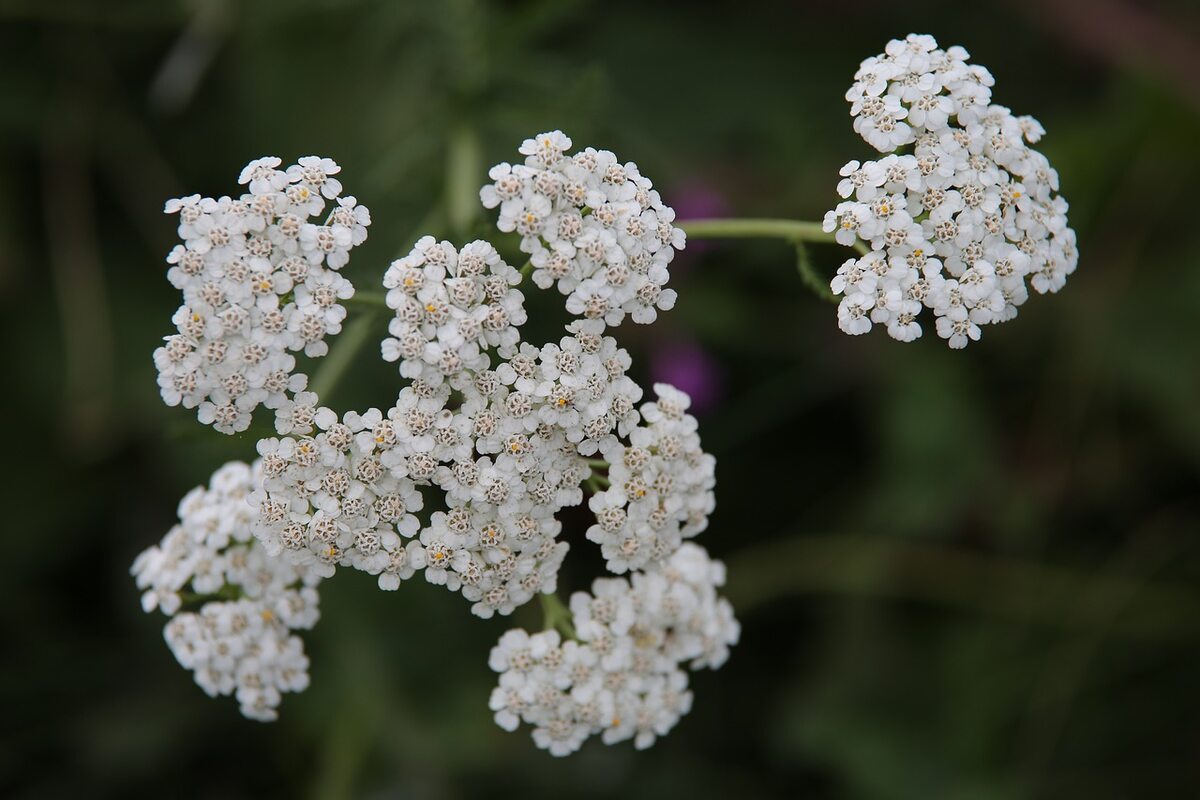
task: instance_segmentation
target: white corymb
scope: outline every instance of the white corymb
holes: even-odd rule
[[[157,607],[170,617],[163,634],[173,654],[210,696],[235,694],[244,716],[261,720],[275,720],[282,693],[303,691],[308,685],[308,663],[301,640],[290,632],[313,628],[319,617],[316,573],[269,556],[250,533],[255,516],[248,500],[262,479],[261,465],[230,462],[215,472],[208,487],[198,487],[186,495],[179,505],[179,522],[161,540],[138,556],[131,570],[143,595],[143,608],[149,612]]]
[[[306,377],[295,373],[295,351],[315,358],[327,353],[326,337],[339,332],[346,312],[340,302],[353,295],[353,286],[336,272],[347,262],[350,249],[364,241],[371,216],[353,197],[339,197],[342,185],[332,176],[340,170],[332,160],[307,156],[284,172],[277,157],[265,157],[249,163],[238,179],[249,191],[237,197],[205,198],[195,195],[166,202],[166,213],[178,215],[181,243],[168,255],[168,279],[183,295],[183,304],[171,319],[177,329],[154,354],[162,397],[167,404],[196,409],[199,421],[227,434],[247,429],[254,409],[261,405],[280,411],[280,424],[287,432],[296,427],[287,414],[294,395],[306,388]],[[337,201],[327,214],[327,199]]]
[[[459,592],[472,603],[472,613],[487,619],[497,613],[507,615],[539,593],[556,591],[558,571],[569,547],[556,539],[562,525],[550,514],[528,507],[511,516],[501,515],[488,503],[467,503],[444,512],[433,513],[430,526],[420,535],[425,551],[426,577]]]
[[[696,419],[686,412],[691,399],[670,385],[655,384],[656,401],[642,405],[644,424],[631,430],[627,442],[615,441],[602,451],[609,462],[609,489],[595,493],[589,502],[597,523],[588,529],[586,538],[600,545],[609,570],[619,574],[658,562],[676,552],[684,539],[695,536],[707,527],[708,517],[715,506],[715,459],[701,448]]]
[[[197,611],[176,614],[164,627],[164,638],[181,665],[193,672],[197,684],[211,696],[235,694],[243,716],[262,721],[275,720],[282,693],[303,691],[309,684],[308,661],[300,638],[289,633],[291,629],[308,627],[278,616],[274,608],[262,601],[243,600],[207,602]],[[281,602],[285,607],[293,601],[286,597]]]
[[[843,167],[837,190],[843,201],[825,216],[824,228],[845,246],[865,241],[871,253],[845,262],[830,287],[842,299],[837,316],[840,329],[855,336],[878,324],[885,326],[892,337],[907,342],[921,336],[921,309],[933,312],[936,332],[956,349],[980,337],[982,326],[1011,320],[1028,297],[1028,285],[1039,293],[1058,292],[1077,265],[1076,237],[1067,223],[1067,203],[1058,193],[1058,176],[1045,157],[1030,147],[1044,132],[1040,124],[991,102],[992,75],[982,66],[970,64],[963,47],[939,48],[932,37],[915,35],[888,43],[885,53],[863,61],[847,94],[856,133],[886,156],[876,161],[851,161]]]
[[[417,474],[421,455],[407,438],[397,436],[396,421],[373,408],[364,414],[349,412],[340,418],[324,407],[315,414],[316,435],[259,440],[258,447],[263,473],[262,488],[250,497],[258,510],[254,532],[268,553],[326,577],[334,575],[336,565],[349,566],[377,576],[381,588],[394,589],[421,565],[419,547],[414,539],[420,527],[416,515],[424,505],[418,485],[428,485],[430,476]]]
[[[571,596],[574,636],[565,641],[556,629],[531,635],[518,628],[505,633],[490,655],[489,666],[501,675],[489,701],[498,725],[511,732],[522,722],[532,726],[535,744],[559,757],[576,751],[589,737],[598,734],[607,745],[631,739],[639,750],[651,746],[658,736],[665,735],[691,709],[692,697],[684,668],[720,668],[741,633],[729,604],[715,592],[724,582],[724,567],[695,544],[685,544],[663,563],[627,578],[597,579],[590,593],[578,592]]]
[[[526,157],[523,164],[498,164],[489,173],[492,182],[481,189],[480,196],[485,208],[499,208],[498,228],[504,232],[517,232],[521,237],[521,249],[531,256],[534,282],[543,289],[555,285],[566,296],[569,313],[615,327],[628,315],[638,324],[653,323],[659,310],[670,310],[676,301],[676,291],[665,288],[674,251],[684,248],[685,233],[674,225],[675,214],[632,161],[623,163],[610,151],[587,148],[568,155],[573,141],[560,131],[551,131],[524,141],[518,151]]]
[[[419,240],[409,255],[392,263],[383,277],[388,306],[396,312],[389,326],[390,337],[382,342],[382,357],[388,361],[399,361],[401,375],[407,378],[422,378],[435,384],[447,380],[458,389],[457,379],[489,368],[488,350],[494,350],[501,358],[512,353],[519,340],[519,328],[526,320],[522,293],[514,287],[522,280],[518,271],[504,262],[491,244],[481,241],[471,242],[459,251],[452,244],[427,236]]]
[[[561,429],[538,421],[536,397],[498,379],[473,380],[462,371],[451,376],[463,388],[453,400],[449,383],[433,384],[419,378],[402,391],[391,409],[346,414],[340,419],[327,408],[314,413],[318,434],[259,441],[264,476],[262,489],[251,497],[258,510],[255,532],[268,552],[329,577],[338,565],[376,574],[381,588],[391,590],[420,570],[429,581],[465,595],[478,617],[509,613],[542,592],[553,592],[567,545],[556,540],[562,526],[554,516],[565,506],[582,503],[581,484],[591,472]],[[415,515],[423,510],[422,486],[444,491],[447,510],[431,513],[423,529]]]
[[[366,236],[369,213],[341,191],[336,163],[311,156],[284,170],[276,157],[251,162],[239,178],[250,190],[238,200],[189,197],[169,202],[184,243],[171,253],[169,278],[183,293],[184,305],[173,318],[178,330],[155,354],[166,402],[198,408],[199,419],[227,432],[243,430],[260,403],[274,410],[277,437],[259,438],[255,465],[229,464],[181,503],[180,524],[133,565],[145,606],[174,614],[165,635],[177,658],[210,694],[236,694],[246,716],[273,719],[282,693],[307,686],[307,660],[293,631],[313,626],[318,616],[315,584],[343,567],[369,573],[386,591],[419,574],[463,596],[476,616],[507,615],[536,596],[555,593],[566,552],[559,512],[584,503],[586,486],[597,523],[587,531],[619,578],[600,579],[570,602],[578,638],[564,642],[556,631],[506,633],[490,662],[502,675],[492,702],[498,723],[510,730],[527,721],[539,746],[563,756],[597,733],[608,743],[632,738],[640,749],[668,731],[691,706],[685,667],[719,666],[738,634],[729,604],[715,597],[724,569],[686,539],[704,530],[714,504],[714,458],[703,452],[687,395],[661,384],[650,402],[630,374],[632,358],[607,331],[627,317],[644,324],[675,303],[666,267],[685,242],[673,214],[637,169],[607,151],[588,149],[572,154],[568,137],[554,131],[524,141],[521,165],[499,164],[481,195],[486,207],[500,207],[500,229],[519,233],[538,286],[557,284],[574,319],[557,340],[537,346],[520,337],[526,318],[522,277],[487,241],[460,247],[425,235],[385,273],[386,304],[394,312],[380,354],[408,381],[389,406],[339,413],[325,406],[295,369],[294,352],[323,356],[328,335],[339,332],[353,288],[337,271]]]

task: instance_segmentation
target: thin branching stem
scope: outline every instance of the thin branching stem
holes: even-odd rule
[[[820,222],[784,219],[735,218],[731,219],[706,219],[681,221],[679,225],[689,238],[706,239],[747,238],[773,238],[795,243],[800,242],[819,244],[837,244],[833,233],[825,233]],[[853,248],[863,255],[870,251],[865,243],[857,240]]]
[[[368,309],[345,326],[343,331],[315,374],[309,388],[324,402],[328,393],[336,386],[368,340],[376,317],[375,309]]]
[[[344,304],[374,308],[387,309],[386,294],[382,292],[357,290],[353,296],[342,301]]]
[[[570,610],[556,593],[540,594],[540,600],[543,612],[543,630],[555,629],[565,638],[576,639],[577,635],[573,623],[573,616]]]

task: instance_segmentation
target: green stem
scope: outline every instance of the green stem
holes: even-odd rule
[[[447,150],[446,175],[446,219],[451,232],[457,236],[465,236],[480,213],[479,192],[479,174],[485,171],[482,162],[481,146],[477,134],[468,124],[460,124],[452,133]]]
[[[838,302],[827,281],[820,276],[813,265],[809,256],[807,246],[802,242],[796,241],[795,245],[797,257],[797,269],[803,283],[822,299],[836,303]]]
[[[573,616],[570,610],[563,602],[556,593],[540,594],[540,600],[543,612],[543,629],[548,630],[552,629],[556,630],[566,638],[576,640],[577,636],[573,623]]]
[[[530,258],[520,269],[519,272],[522,278],[523,279],[531,275],[534,270],[534,264]]]
[[[784,219],[752,219],[709,219],[681,221],[679,225],[689,238],[710,239],[735,238],[774,238],[794,242],[805,242],[821,244],[837,244],[833,233],[826,233],[819,222]],[[865,255],[870,249],[861,241],[856,241],[853,248]]]
[[[331,392],[370,337],[371,330],[377,313],[372,309],[367,311],[357,318],[346,324],[341,334],[315,374],[309,389],[315,393],[320,401],[327,401],[326,395]]]
[[[241,586],[227,583],[215,592],[204,594],[189,592],[179,592],[181,603],[184,605],[203,604],[214,601],[231,601],[241,599],[244,595]]]
[[[386,301],[386,293],[380,292],[356,290],[355,294],[351,297],[341,301],[348,305],[353,305],[379,308],[384,309],[388,308]]]
[[[682,221],[678,224],[690,238],[779,238],[795,241],[805,241],[825,243],[834,243],[833,235],[822,230],[821,223],[786,219],[702,219]]]

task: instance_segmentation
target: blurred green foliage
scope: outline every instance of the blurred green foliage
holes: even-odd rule
[[[3,0],[0,4],[0,165],[0,304],[7,348],[3,386],[5,579],[0,585],[0,793],[9,797],[694,796],[853,798],[1179,798],[1200,796],[1200,550],[1194,544],[1200,513],[1200,261],[1195,241],[1200,131],[1200,9],[1188,1],[1128,4],[1115,0],[896,4],[543,2],[300,0],[288,2]],[[175,501],[225,460],[252,456],[254,433],[225,439],[158,401],[150,355],[178,300],[161,275],[174,230],[158,210],[171,195],[230,192],[241,164],[259,155],[330,154],[376,221],[347,274],[364,288],[422,231],[466,239],[490,231],[474,201],[487,164],[512,157],[522,137],[552,127],[638,162],[672,200],[700,189],[718,195],[732,214],[817,219],[832,202],[836,169],[867,150],[853,134],[842,96],[860,59],[913,29],[965,47],[997,76],[995,99],[1046,124],[1044,150],[1060,171],[1083,258],[1061,295],[1033,298],[1018,318],[957,353],[930,335],[914,345],[837,333],[832,309],[802,287],[787,247],[775,242],[717,243],[678,261],[679,307],[649,329],[621,330],[642,379],[657,348],[679,340],[700,345],[720,367],[721,399],[701,419],[706,445],[718,455],[718,510],[702,542],[730,565],[729,593],[744,623],[743,641],[724,670],[695,675],[696,710],[650,752],[594,744],[560,762],[491,724],[486,653],[509,621],[470,619],[462,600],[416,582],[387,595],[350,573],[323,587],[323,622],[308,636],[313,688],[286,701],[275,725],[244,721],[231,701],[208,701],[161,643],[161,618],[142,615],[127,564],[173,523]],[[357,362],[333,398],[346,407],[382,403],[395,388],[392,369],[368,355]],[[581,589],[600,567],[573,516],[575,546],[562,584]],[[532,303],[550,336],[559,299],[541,296]],[[814,268],[831,275],[843,253],[813,247]],[[514,621],[540,624],[532,609]]]

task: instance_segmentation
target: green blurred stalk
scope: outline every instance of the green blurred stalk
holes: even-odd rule
[[[797,270],[803,283],[823,300],[836,303],[838,302],[830,287],[829,283],[818,273],[809,256],[807,246],[802,242],[796,240],[795,244],[797,260]]]
[[[784,219],[703,219],[682,221],[678,224],[690,238],[779,238],[795,241],[805,241],[827,243],[836,243],[833,234],[824,232],[821,223]]]
[[[823,231],[821,222],[769,218],[765,219],[707,219],[682,221],[678,224],[685,232],[689,238],[710,239],[737,238],[774,238],[796,243],[806,242],[824,244],[837,244],[834,234]],[[853,248],[864,255],[868,252],[867,245],[857,240]]]
[[[366,291],[356,290],[355,294],[351,297],[343,301],[347,305],[352,305],[374,307],[384,309],[388,308],[386,301],[386,293],[377,291]]]
[[[340,336],[335,340],[328,354],[321,362],[309,387],[310,391],[314,392],[322,403],[328,403],[328,396],[344,375],[370,337],[371,330],[376,318],[376,312],[372,307],[346,324]]]
[[[480,213],[479,191],[485,172],[480,143],[474,129],[462,123],[452,133],[447,150],[445,207],[447,224],[454,235],[461,237],[467,235]]]
[[[743,614],[792,595],[824,594],[924,602],[971,611],[1026,624],[1081,630],[1099,630],[1124,638],[1189,641],[1200,637],[1200,593],[1186,586],[1144,582],[1141,578],[1112,572],[1083,571],[990,554],[967,552],[949,547],[878,536],[824,534],[798,536],[742,549],[726,559],[730,581],[726,593],[738,612]],[[1115,615],[1114,604],[1119,598],[1122,609]],[[1079,598],[1086,595],[1091,602],[1079,603]]]
[[[577,635],[573,623],[573,615],[570,610],[556,593],[543,594],[539,595],[543,613],[543,630],[556,629],[565,639],[576,639]]]

